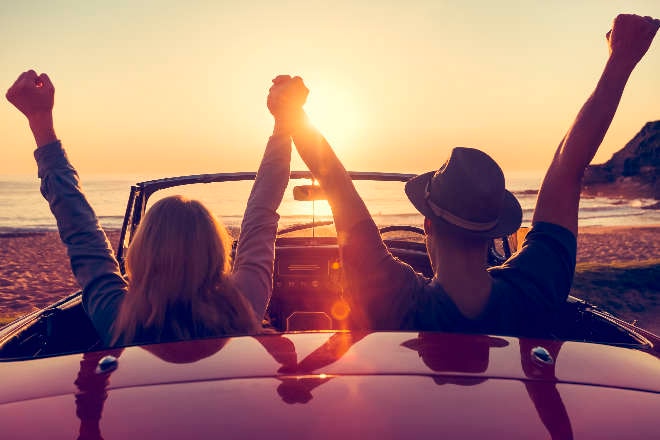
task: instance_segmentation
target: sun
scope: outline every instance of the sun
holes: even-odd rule
[[[335,151],[343,151],[347,152],[358,147],[357,143],[364,126],[364,115],[358,102],[358,96],[348,87],[338,83],[321,83],[310,84],[310,93],[305,105],[305,109],[313,125],[317,127],[324,136],[330,143]]]

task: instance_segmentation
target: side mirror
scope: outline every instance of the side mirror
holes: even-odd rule
[[[517,233],[511,234],[508,238],[508,240],[511,251],[512,254],[520,250],[521,246],[524,241],[526,236],[530,229],[529,227],[521,227],[515,232]]]
[[[521,227],[514,233],[508,236],[499,238],[493,239],[489,248],[488,260],[489,266],[495,266],[503,264],[508,258],[520,249],[530,228],[528,227]]]
[[[326,197],[325,193],[321,187],[317,185],[301,185],[293,187],[293,196],[296,201],[305,201],[326,200]]]

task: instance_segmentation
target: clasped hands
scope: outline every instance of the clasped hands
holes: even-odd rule
[[[306,101],[309,91],[299,76],[292,77],[288,75],[280,75],[272,80],[273,84],[270,89],[267,101],[268,108],[275,120],[275,125],[274,134],[290,135],[293,129],[306,118],[305,114],[302,108]]]

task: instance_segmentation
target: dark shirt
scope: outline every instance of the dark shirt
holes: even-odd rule
[[[414,271],[412,267],[396,258],[387,250],[373,221],[366,220],[356,225],[349,233],[341,249],[342,260],[350,296],[359,319],[366,319],[368,327],[379,330],[402,330],[472,332],[513,335],[535,335],[541,333],[548,322],[566,300],[570,290],[576,262],[576,237],[569,231],[559,225],[537,222],[527,235],[520,251],[502,265],[489,270],[493,282],[489,300],[482,314],[475,320],[463,316],[453,301],[438,283]]]

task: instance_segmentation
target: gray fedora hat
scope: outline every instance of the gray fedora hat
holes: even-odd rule
[[[432,221],[445,223],[460,233],[473,237],[490,238],[500,237],[513,233],[520,227],[522,220],[522,209],[514,195],[505,189],[505,180],[502,170],[492,158],[482,151],[470,148],[457,147],[452,150],[450,157],[440,169],[419,175],[406,182],[405,192],[412,203],[419,212]]]

